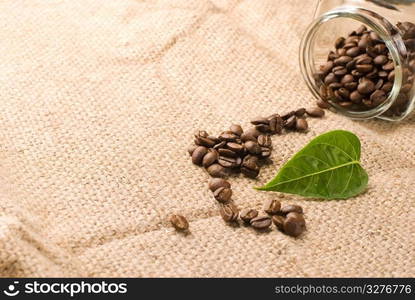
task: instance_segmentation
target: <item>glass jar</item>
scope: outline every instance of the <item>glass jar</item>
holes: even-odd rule
[[[319,106],[326,108],[330,107],[340,113],[354,119],[367,119],[375,117],[393,121],[402,120],[414,109],[415,100],[415,0],[321,0],[316,2],[315,18],[306,31],[302,40],[300,48],[300,64],[303,76],[309,88],[318,101]]]

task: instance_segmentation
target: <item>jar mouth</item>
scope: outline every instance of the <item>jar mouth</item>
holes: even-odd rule
[[[362,111],[355,111],[347,109],[335,104],[330,103],[338,112],[352,119],[368,119],[376,117],[389,120],[389,118],[381,115],[388,110],[397,98],[401,88],[403,79],[403,74],[402,65],[405,60],[406,50],[405,46],[396,28],[384,18],[373,11],[349,6],[345,6],[340,8],[330,11],[320,16],[311,23],[307,29],[302,39],[300,47],[300,66],[303,77],[308,87],[316,99],[321,99],[315,76],[316,72],[316,64],[314,60],[314,47],[316,40],[316,35],[323,24],[332,20],[339,18],[349,18],[360,22],[369,27],[380,36],[388,49],[395,66],[395,75],[393,87],[385,101],[376,107]]]

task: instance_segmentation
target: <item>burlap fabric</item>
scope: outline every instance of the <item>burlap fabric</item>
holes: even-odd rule
[[[366,193],[353,199],[338,201],[316,201],[287,195],[283,202],[303,205],[309,230],[298,239],[288,237],[275,230],[264,235],[245,227],[227,227],[218,214],[214,200],[207,188],[208,175],[200,168],[192,165],[186,152],[195,129],[205,129],[216,135],[234,122],[246,126],[252,117],[311,105],[313,100],[301,77],[297,61],[300,37],[312,17],[313,1],[246,0],[242,1],[221,0],[99,1],[86,0],[66,1],[8,1],[0,3],[0,181],[0,276],[7,276],[296,276],[415,276],[414,232],[415,174],[414,116],[398,124],[380,121],[356,122],[331,113],[322,120],[311,120],[308,134],[295,133],[273,138],[273,164],[263,170],[257,182],[240,177],[232,180],[235,202],[242,208],[260,208],[264,199],[276,197],[276,194],[255,191],[251,188],[270,179],[280,165],[314,136],[332,129],[352,130],[362,139],[362,160],[370,176],[370,184]],[[182,213],[190,220],[191,234],[186,237],[173,231],[167,220],[170,213]]]

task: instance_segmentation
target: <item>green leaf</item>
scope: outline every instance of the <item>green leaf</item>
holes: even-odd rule
[[[342,130],[334,130],[321,135],[315,138],[307,145],[289,160],[280,170],[276,177],[262,187],[255,189],[266,191],[275,191],[300,195],[308,197],[331,199],[343,199],[352,197],[364,191],[368,182],[368,176],[366,172],[360,164],[360,155],[361,147],[360,142],[357,136],[350,132]]]

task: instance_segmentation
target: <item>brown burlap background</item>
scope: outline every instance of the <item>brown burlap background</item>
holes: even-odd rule
[[[415,176],[414,116],[398,124],[380,121],[356,122],[331,113],[322,120],[311,120],[308,134],[295,133],[274,138],[274,164],[263,170],[257,182],[240,177],[233,180],[235,202],[242,208],[251,207],[260,208],[263,201],[278,195],[255,191],[251,188],[270,179],[279,166],[313,137],[331,129],[344,129],[354,131],[362,140],[362,160],[370,176],[370,184],[366,193],[353,199],[338,201],[307,200],[297,196],[285,196],[284,203],[298,203],[304,207],[309,230],[297,240],[275,231],[263,235],[245,227],[237,228],[226,226],[218,214],[214,200],[207,188],[208,174],[191,163],[186,151],[195,129],[204,129],[216,134],[234,122],[247,126],[250,118],[313,104],[312,97],[302,80],[297,61],[299,42],[305,27],[312,19],[313,1],[251,0],[240,1],[226,0],[95,1],[89,0],[65,1],[8,1],[0,2],[0,276],[404,276],[415,276],[414,230]],[[190,220],[191,234],[186,237],[173,231],[167,220],[169,213],[183,213]]]

